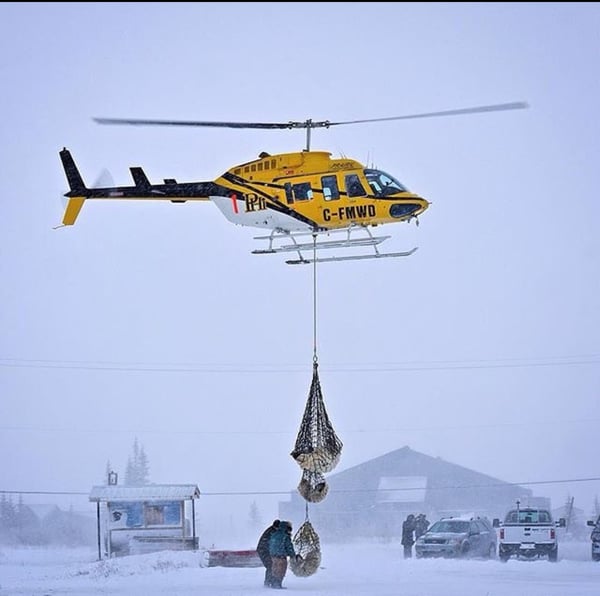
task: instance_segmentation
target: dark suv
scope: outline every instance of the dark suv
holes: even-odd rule
[[[434,523],[425,534],[418,538],[415,544],[415,550],[417,558],[426,557],[478,557],[491,558],[496,556],[497,546],[497,537],[495,529],[487,518],[479,517],[472,518],[446,517]]]

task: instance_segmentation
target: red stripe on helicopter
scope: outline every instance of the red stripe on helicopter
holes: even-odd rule
[[[232,194],[231,197],[233,210],[235,214],[238,214],[237,197],[237,195],[236,194]]]

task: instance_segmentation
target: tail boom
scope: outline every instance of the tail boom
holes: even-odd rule
[[[175,203],[183,203],[189,201],[206,201],[215,196],[229,196],[231,190],[212,181],[206,182],[178,183],[173,179],[165,179],[163,184],[152,185],[141,167],[131,167],[130,171],[135,185],[103,188],[87,188],[68,148],[64,148],[59,152],[70,190],[64,195],[68,200],[62,221],[63,225],[74,225],[86,199],[154,200],[169,201]]]

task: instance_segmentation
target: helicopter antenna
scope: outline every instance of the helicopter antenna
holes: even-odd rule
[[[529,107],[527,102],[512,102],[507,103],[414,114],[379,118],[334,122],[328,120],[316,121],[309,119],[302,121],[274,122],[249,122],[215,121],[167,120],[118,118],[94,118],[94,121],[100,124],[121,125],[146,125],[192,127],[213,127],[243,129],[306,129],[306,151],[310,151],[311,141],[311,129],[316,128],[330,128],[331,126],[400,120],[445,116],[451,116],[518,109],[524,109]]]

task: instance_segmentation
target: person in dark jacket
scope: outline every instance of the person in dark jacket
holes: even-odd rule
[[[265,568],[265,574],[264,585],[267,587],[272,587],[273,578],[272,577],[272,558],[269,551],[269,541],[271,536],[280,525],[280,520],[277,519],[273,521],[272,525],[265,529],[259,539],[256,549],[258,555]]]
[[[421,513],[416,516],[415,522],[415,540],[427,532],[429,526],[429,522],[426,518],[426,514]]]
[[[287,571],[288,561],[288,557],[297,557],[295,552],[291,537],[292,531],[292,524],[288,521],[281,521],[278,528],[271,534],[269,541],[269,550],[272,560],[272,580],[271,587],[281,589],[283,580]]]
[[[412,558],[412,547],[415,541],[414,537],[415,525],[415,517],[413,514],[409,514],[405,520],[402,525],[402,536],[401,543],[404,548],[404,558]]]

